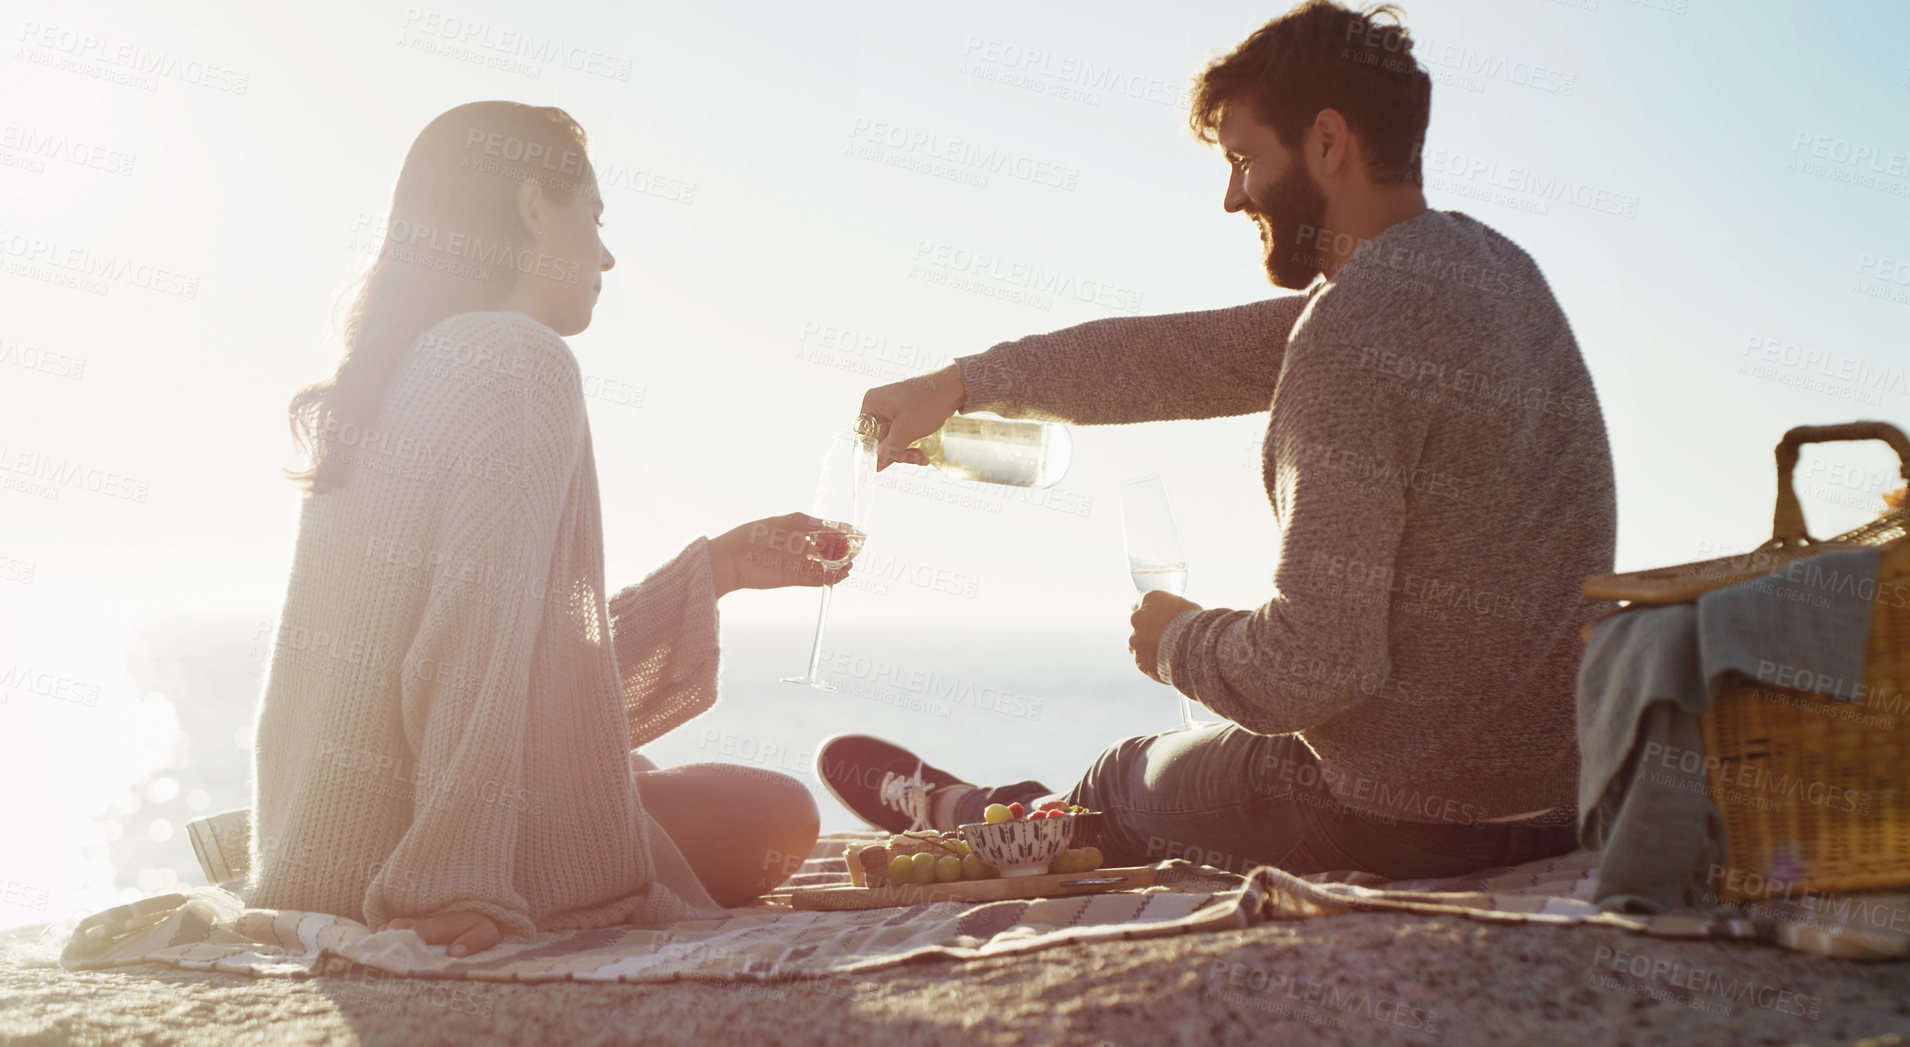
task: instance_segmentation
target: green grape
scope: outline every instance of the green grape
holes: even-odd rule
[[[985,864],[976,856],[970,854],[963,857],[960,862],[961,869],[964,877],[970,880],[978,880],[986,878],[987,874]]]
[[[1078,866],[1079,852],[1071,849],[1063,851],[1051,861],[1049,868],[1050,874],[1066,874],[1080,871]]]
[[[1077,871],[1085,872],[1100,869],[1104,861],[1104,857],[1098,847],[1091,846],[1081,849],[1083,855],[1081,868]]]
[[[912,864],[912,881],[918,884],[927,884],[935,882],[938,857],[928,851],[909,856]]]
[[[941,882],[951,882],[961,879],[963,872],[962,860],[952,855],[945,855],[937,860],[935,870],[936,879]]]
[[[910,881],[913,874],[913,866],[909,855],[897,855],[889,864],[886,871],[886,878],[891,886],[900,886]]]

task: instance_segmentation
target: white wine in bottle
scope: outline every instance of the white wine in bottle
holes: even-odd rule
[[[957,478],[1011,486],[1045,488],[1060,482],[1068,468],[1072,451],[1072,440],[1065,426],[1039,422],[1008,420],[993,415],[978,413],[951,416],[941,429],[910,445],[922,451],[934,467]],[[887,422],[865,415],[858,422],[858,430],[878,434],[886,431]]]

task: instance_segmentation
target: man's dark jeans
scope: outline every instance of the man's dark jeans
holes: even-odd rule
[[[1109,866],[1139,865],[1177,857],[1239,873],[1267,864],[1298,875],[1337,870],[1362,870],[1394,879],[1444,877],[1561,854],[1577,848],[1576,827],[1537,829],[1502,825],[1389,821],[1347,810],[1322,782],[1317,758],[1299,736],[1258,734],[1227,724],[1128,739],[1105,751],[1073,790],[1058,794],[1038,782],[1026,781],[970,794],[957,803],[959,822],[980,821],[986,804],[1063,799],[1106,815],[1100,847]]]

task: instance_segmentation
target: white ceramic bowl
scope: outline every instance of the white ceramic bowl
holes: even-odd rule
[[[1068,848],[1073,830],[1072,819],[1067,817],[1023,819],[997,823],[973,823],[960,826],[961,833],[979,859],[997,870],[1002,878],[1015,878],[1045,874],[1054,858]]]

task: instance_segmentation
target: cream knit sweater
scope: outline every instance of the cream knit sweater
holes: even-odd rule
[[[642,803],[628,770],[628,752],[711,707],[717,690],[717,618],[707,542],[701,538],[648,578],[606,600],[598,487],[578,365],[559,335],[519,312],[478,312],[448,317],[422,335],[389,388],[376,429],[337,426],[322,435],[352,463],[344,486],[303,501],[294,561],[258,722],[249,905],[344,914],[376,928],[391,918],[465,909],[490,916],[510,941],[544,931],[705,917],[721,912]]]

